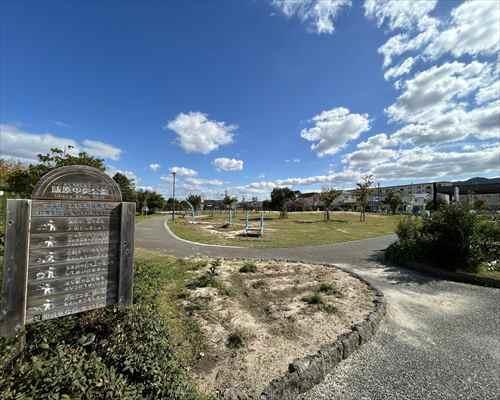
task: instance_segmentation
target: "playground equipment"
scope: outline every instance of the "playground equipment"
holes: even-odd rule
[[[260,226],[254,226],[250,225],[249,220],[249,213],[247,209],[246,212],[245,234],[247,236],[263,237],[264,231],[264,216],[263,212],[261,212],[260,221]]]
[[[195,210],[193,206],[188,200],[184,199],[181,203],[185,203],[189,206],[191,210],[192,216],[191,222],[194,223],[195,223]]]

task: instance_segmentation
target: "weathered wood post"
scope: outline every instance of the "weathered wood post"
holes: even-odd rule
[[[87,166],[68,166],[55,169],[42,177],[34,188],[31,200],[8,200],[3,291],[4,304],[0,314],[0,335],[15,336],[26,324],[59,317],[106,306],[110,304],[132,304],[135,203],[122,202],[121,192],[115,181],[98,169]]]

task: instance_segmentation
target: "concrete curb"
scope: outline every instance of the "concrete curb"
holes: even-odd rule
[[[244,249],[245,247],[236,246],[224,245],[208,244],[190,241],[179,237],[172,231],[168,225],[167,220],[164,220],[164,221],[163,225],[168,234],[169,234],[175,239],[182,242],[193,245],[206,247],[227,248],[240,249]]]
[[[363,282],[374,292],[375,296],[373,301],[375,308],[363,321],[351,326],[351,331],[341,335],[332,343],[321,346],[320,350],[316,353],[294,361],[288,366],[288,373],[282,377],[276,378],[269,383],[260,396],[258,400],[294,400],[299,395],[309,390],[323,381],[328,373],[343,360],[348,357],[374,336],[386,313],[387,304],[384,296],[380,290],[375,287],[364,278],[356,273],[334,264],[321,263],[284,259],[257,259],[253,260],[265,262],[270,261],[299,263],[336,268],[353,276]],[[235,261],[241,261],[243,258],[221,258],[222,260]]]

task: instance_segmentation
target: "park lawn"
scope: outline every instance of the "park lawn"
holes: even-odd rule
[[[385,235],[393,233],[401,216],[367,214],[365,223],[359,222],[359,213],[345,212],[332,212],[330,222],[323,221],[323,212],[288,212],[288,218],[280,219],[278,212],[265,213],[264,232],[264,238],[254,238],[242,236],[236,232],[243,230],[245,225],[245,214],[241,210],[233,219],[233,225],[229,228],[222,228],[227,221],[227,214],[204,215],[198,219],[196,224],[190,223],[190,219],[178,218],[175,223],[168,221],[169,226],[176,235],[184,239],[200,243],[262,248],[291,247],[330,244]],[[252,226],[259,227],[260,213],[250,213],[250,218]],[[211,228],[207,229],[211,224]]]

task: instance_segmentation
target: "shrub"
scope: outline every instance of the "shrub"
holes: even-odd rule
[[[315,292],[315,293],[309,296],[304,296],[302,299],[302,301],[306,302],[307,304],[314,305],[318,305],[323,303],[323,300],[321,295],[317,292]]]
[[[257,272],[257,267],[254,263],[250,262],[245,262],[243,266],[239,269],[239,272],[244,273],[253,273]]]
[[[126,400],[141,399],[140,392],[134,385],[130,385],[125,378],[112,367],[107,366],[95,352],[88,353],[82,348],[64,344],[60,344],[52,348],[45,349],[43,355],[31,355],[18,359],[14,364],[10,373],[0,376],[0,397],[5,400],[14,399],[79,399],[83,400],[102,399],[122,399]]]
[[[245,346],[245,342],[246,342],[245,336],[243,332],[239,330],[235,330],[235,331],[229,334],[227,338],[226,344],[228,348],[235,349],[241,348]]]
[[[478,223],[478,218],[476,214],[470,212],[468,207],[457,204],[453,204],[446,207],[442,207],[437,211],[433,213],[431,217],[423,219],[422,234],[428,245],[429,253],[431,260],[444,268],[451,269],[463,268],[472,269],[476,268],[478,264],[478,255],[474,248],[473,243]]]
[[[335,284],[333,283],[329,283],[323,282],[325,283],[321,283],[318,289],[318,291],[327,295],[332,295],[337,294],[337,290]]]
[[[385,252],[385,259],[396,264],[403,264],[410,261],[423,261],[447,269],[466,269],[476,271],[483,262],[490,262],[500,258],[500,225],[498,221],[485,219],[470,210],[468,206],[456,204],[442,206],[429,217],[424,218],[422,222],[413,218],[405,218],[398,225],[397,229],[398,241],[390,245]]]
[[[420,235],[421,224],[420,224],[418,219],[408,216],[401,219],[398,224],[396,229],[396,233],[400,241],[413,241],[419,239]]]

